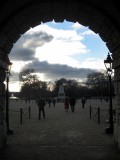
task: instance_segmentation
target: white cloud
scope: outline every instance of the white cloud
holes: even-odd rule
[[[45,60],[49,62],[50,63],[55,64],[53,63],[67,64],[71,66],[77,67],[79,62],[78,61],[78,60],[73,58],[72,56],[79,53],[79,54],[83,54],[88,52],[88,51],[84,45],[82,43],[78,42],[74,43],[76,42],[70,42],[59,40],[54,39],[51,43],[46,44],[42,47],[37,48],[36,53],[36,57],[40,59],[40,61],[45,61]]]
[[[86,31],[85,31],[80,34],[80,35],[84,35],[82,36],[87,35],[97,35],[97,34],[90,30]]]
[[[66,30],[54,28],[51,27],[46,24],[44,24],[39,26],[38,26],[30,30],[29,31],[28,33],[32,31],[32,32],[35,31],[33,32],[39,31],[43,31],[47,33],[48,34],[53,35],[56,39],[60,39],[64,40],[67,39],[72,40],[72,39],[77,41],[81,41],[84,37],[80,35],[78,35],[76,31],[72,29]]]
[[[39,29],[43,30],[48,33],[49,33],[54,36],[54,39],[49,43],[47,43],[43,46],[36,49],[36,57],[40,59],[40,61],[45,61],[45,60],[52,64],[56,63],[65,64],[75,67],[77,67],[79,63],[77,59],[73,58],[74,55],[79,54],[84,54],[89,52],[89,51],[86,47],[82,42],[82,41],[84,38],[83,36],[79,35],[78,34],[75,30],[69,30],[55,29],[50,27],[45,24],[44,24],[40,26],[39,25]],[[37,30],[38,30],[38,27],[34,29]]]
[[[11,82],[9,83],[10,85],[9,86],[9,90],[13,92],[19,92],[20,90],[20,86],[19,81],[15,82]]]
[[[88,58],[82,62],[81,65],[82,68],[88,68],[88,67],[92,69],[99,69],[97,70],[101,69],[105,69],[104,62],[103,64],[103,59],[95,58]]]
[[[10,69],[14,72],[15,72],[19,73],[22,67],[29,63],[30,62],[17,61],[12,61],[13,65],[12,63],[12,68]]]

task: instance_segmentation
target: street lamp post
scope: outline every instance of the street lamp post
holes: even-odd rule
[[[7,134],[13,134],[13,130],[10,130],[9,125],[9,80],[11,73],[10,72],[12,63],[9,61],[8,66],[8,68],[6,72],[6,118],[7,130]]]
[[[107,72],[109,80],[109,120],[110,126],[106,128],[105,132],[106,130],[106,133],[110,133],[113,134],[114,128],[113,119],[113,115],[112,100],[112,87],[111,80],[111,76],[113,72],[112,71],[112,64],[113,60],[110,55],[108,52],[107,58],[108,59],[104,60],[104,62]]]

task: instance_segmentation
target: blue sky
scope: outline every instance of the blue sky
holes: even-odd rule
[[[96,34],[95,36],[88,34],[87,33],[84,37],[83,43],[89,48],[91,52],[90,57],[99,58],[105,58],[103,57],[107,55],[105,54],[109,51],[108,50],[105,44],[102,40],[99,35]],[[52,27],[54,28],[66,30],[71,29],[74,23],[72,22],[63,21],[65,22],[63,23],[54,23],[48,22],[47,24]],[[77,30],[76,30],[78,34],[81,33],[85,32],[86,31],[90,29],[88,27],[84,27],[84,26],[82,27]],[[87,58],[89,56],[86,54],[82,55],[77,57],[80,58],[82,58],[83,55],[83,58]]]
[[[10,54],[10,59],[13,63],[12,68],[12,75],[10,85],[10,91],[19,91],[20,87],[18,77],[19,72],[23,69],[32,68],[35,70],[41,80],[50,81],[54,81],[61,78],[75,79],[79,81],[85,81],[88,74],[94,72],[92,71],[98,70],[105,69],[103,61],[107,56],[108,50],[105,44],[98,35],[93,32],[88,28],[83,26],[78,23],[74,23],[65,21],[62,23],[57,23],[53,22],[44,23],[31,29],[21,36],[21,37],[15,44]]]

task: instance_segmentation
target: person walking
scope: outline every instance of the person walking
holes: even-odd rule
[[[45,112],[44,107],[46,104],[44,99],[42,98],[37,101],[37,102],[39,110],[39,114],[38,118],[40,121],[41,117],[41,111],[45,120]]]
[[[48,104],[49,108],[51,107],[52,99],[50,97],[48,100]]]
[[[71,96],[73,97],[71,97],[69,102],[71,107],[71,111],[74,112],[75,107],[76,103],[76,101],[75,97]]]
[[[67,111],[68,113],[69,105],[69,99],[70,98],[66,97],[64,103],[66,113]]]
[[[86,101],[84,97],[81,99],[82,104],[82,108],[84,108],[85,104]]]
[[[54,107],[55,107],[56,102],[57,101],[53,98],[52,102]]]

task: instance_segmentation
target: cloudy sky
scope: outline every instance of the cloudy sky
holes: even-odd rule
[[[78,23],[73,23],[65,21],[62,23],[57,23],[53,22],[44,23],[34,28],[32,28],[23,35],[21,37],[15,44],[9,56],[12,63],[13,63],[12,68],[12,75],[10,78],[10,91],[19,91],[20,88],[19,83],[18,75],[21,70],[29,68],[33,69],[39,74],[40,80],[49,81],[54,81],[57,79],[64,78],[75,79],[81,81],[85,80],[87,74],[91,73],[96,70],[105,69],[103,61],[107,57],[108,50],[104,43],[99,36],[87,28],[83,26]]]

